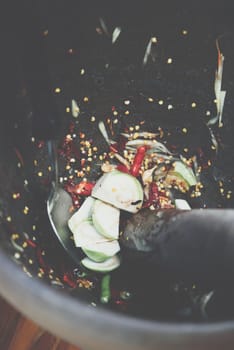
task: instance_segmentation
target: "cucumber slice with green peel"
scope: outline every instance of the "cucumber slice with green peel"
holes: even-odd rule
[[[68,221],[68,225],[73,234],[76,232],[77,232],[77,228],[82,221],[87,220],[90,218],[91,218],[93,205],[95,201],[95,199],[90,196],[91,197],[87,197],[81,206],[72,216]]]
[[[193,186],[197,184],[197,181],[192,169],[181,161],[177,161],[173,163],[173,170],[168,172],[170,173],[174,173],[174,174],[182,177],[186,182],[189,186]]]
[[[114,239],[114,241],[99,243],[91,243],[87,245],[81,247],[81,248],[88,257],[92,260],[98,262],[102,262],[112,257],[120,251],[120,246],[118,241]]]
[[[114,239],[118,239],[119,237],[119,228],[120,210],[117,208],[111,205],[100,200],[96,200],[93,206],[93,212],[92,216],[93,224],[99,233],[106,237],[107,238]]]
[[[159,181],[163,174],[163,180],[165,185],[175,185],[183,192],[187,192],[191,186],[195,186],[197,184],[197,180],[194,174],[192,169],[182,162],[181,161],[177,161],[173,163],[173,167],[168,171],[164,174],[163,173],[157,174],[156,175],[154,179],[157,181]]]
[[[85,247],[91,244],[104,243],[108,242],[108,239],[106,238],[97,231],[93,225],[91,220],[87,220],[83,221],[77,226],[76,231],[72,234],[74,234],[74,242],[77,248],[78,247]]]
[[[97,272],[104,273],[109,272],[114,270],[120,266],[120,260],[118,256],[119,255],[116,255],[103,262],[96,262],[92,260],[87,257],[81,260],[81,263],[88,269]]]
[[[140,183],[134,176],[115,170],[110,172],[103,175],[97,182],[94,187],[92,191],[92,196],[103,201],[112,205],[118,208],[132,213],[136,213],[141,208],[143,200],[143,189]]]

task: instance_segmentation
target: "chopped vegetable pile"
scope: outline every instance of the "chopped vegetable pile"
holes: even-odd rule
[[[120,264],[119,252],[120,246],[118,241],[120,234],[120,211],[126,211],[133,215],[143,208],[158,209],[165,208],[174,208],[187,210],[191,209],[189,204],[186,200],[179,198],[174,198],[173,189],[182,194],[189,192],[194,196],[201,185],[199,181],[199,174],[195,174],[194,165],[191,159],[187,160],[183,157],[175,155],[162,143],[156,140],[156,134],[145,132],[130,134],[121,134],[125,141],[122,149],[113,141],[109,139],[104,124],[100,121],[99,128],[110,148],[108,157],[103,163],[101,167],[103,174],[95,183],[81,182],[77,191],[84,197],[84,201],[70,219],[68,225],[73,234],[75,245],[81,248],[86,256],[81,262],[86,268],[99,272],[108,272],[117,268]]]

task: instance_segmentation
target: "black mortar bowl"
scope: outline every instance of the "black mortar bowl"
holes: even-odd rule
[[[217,216],[222,215],[217,209],[227,209],[232,223],[234,203],[232,192],[234,185],[233,117],[234,77],[232,65],[234,55],[233,32],[233,6],[230,0],[221,4],[197,1],[164,1],[112,3],[100,1],[98,5],[90,1],[37,1],[32,8],[29,2],[17,1],[14,13],[8,8],[4,8],[4,36],[2,52],[1,77],[2,88],[1,103],[0,178],[0,292],[14,307],[47,330],[84,349],[184,349],[233,349],[234,337],[233,286],[194,286],[183,281],[172,282],[168,276],[146,271],[139,265],[132,275],[133,284],[129,287],[127,271],[114,272],[113,287],[114,300],[110,306],[101,304],[99,276],[90,273],[86,279],[79,268],[66,254],[54,235],[46,213],[46,203],[54,176],[46,146],[47,139],[56,139],[60,156],[60,177],[69,177],[73,172],[66,167],[67,148],[63,138],[68,134],[78,134],[71,153],[77,160],[83,132],[103,151],[107,146],[98,131],[97,120],[104,120],[113,126],[113,134],[145,121],[145,130],[163,130],[162,141],[184,156],[196,155],[200,163],[208,165],[204,175],[204,182],[207,189],[203,197],[193,203],[193,208],[213,208]],[[225,57],[222,89],[227,91],[223,112],[222,128],[217,125],[207,126],[208,121],[216,115],[214,87],[215,72],[217,68],[217,39],[221,51]],[[117,292],[127,288],[139,287],[139,279],[144,287],[128,308]],[[78,118],[71,116],[71,99],[77,100],[80,110]],[[146,56],[147,45],[153,37],[152,48]],[[113,39],[113,33],[116,28],[121,28],[119,36]],[[211,130],[218,144],[218,152],[213,144]]]

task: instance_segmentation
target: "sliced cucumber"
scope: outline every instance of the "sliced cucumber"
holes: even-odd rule
[[[116,254],[120,251],[120,246],[118,241],[114,239],[114,241],[105,242],[101,243],[91,243],[85,246],[81,247],[84,252],[90,259],[95,261],[98,262],[102,262],[110,258]]]
[[[97,231],[93,225],[91,220],[84,220],[86,221],[82,221],[76,228],[76,230],[77,231],[73,232],[74,236],[74,240],[76,247],[86,247],[91,244],[104,243],[108,241],[108,239],[106,238]]]
[[[177,161],[173,163],[174,170],[173,168],[172,173],[180,175],[187,183],[189,186],[193,186],[197,184],[197,181],[192,169],[181,161]],[[171,173],[171,171],[168,172]]]
[[[143,189],[140,183],[136,178],[131,175],[115,170],[110,172],[103,175],[97,182],[92,191],[92,196],[105,202],[111,204],[116,207],[123,210],[133,213],[135,213],[141,208],[143,200]]]
[[[120,246],[117,240],[108,241],[104,236],[99,233],[93,225],[91,220],[87,220],[82,222],[77,226],[77,230],[74,235],[74,241],[76,246],[81,248],[88,257],[93,260],[98,262],[103,261],[111,257],[120,251]]]
[[[157,180],[161,179],[159,175],[164,175],[163,177],[164,181],[163,179],[165,185],[176,185],[179,189],[179,190],[183,192],[187,192],[191,186],[193,186],[197,184],[197,180],[191,168],[190,169],[187,165],[180,161],[175,161],[172,168],[167,172],[165,174],[161,173],[157,175],[155,179]]]
[[[175,205],[176,209],[187,210],[191,210],[191,208],[187,201],[183,199],[175,199]]]
[[[93,205],[95,201],[95,199],[90,196],[91,197],[87,197],[79,209],[73,215],[69,220],[68,223],[68,225],[71,231],[72,231],[74,235],[76,231],[77,233],[77,228],[82,221],[87,220],[90,218],[91,218]]]
[[[86,268],[97,272],[101,272],[104,273],[112,271],[117,268],[118,268],[120,264],[120,260],[118,256],[119,255],[116,255],[103,262],[95,262],[87,257],[81,260],[81,262]]]
[[[111,239],[118,239],[119,237],[119,225],[120,211],[118,208],[114,207],[111,205],[100,200],[96,200],[93,206],[93,212],[92,217],[93,223],[98,232],[102,234],[104,236]]]

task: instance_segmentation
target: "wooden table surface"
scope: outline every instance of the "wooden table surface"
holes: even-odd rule
[[[80,350],[80,349],[67,343],[55,336],[49,333],[42,329],[37,325],[33,322],[24,317],[4,300],[0,297],[0,350]]]

